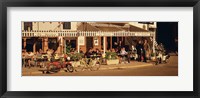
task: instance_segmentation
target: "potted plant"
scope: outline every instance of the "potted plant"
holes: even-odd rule
[[[70,53],[71,48],[70,44],[69,46],[66,46],[66,53]]]
[[[156,59],[156,55],[157,54],[153,53],[151,55],[151,60],[155,61]]]
[[[105,57],[107,61],[107,65],[115,64],[119,64],[119,60],[117,54],[118,53],[112,52],[106,52],[106,56]]]
[[[77,61],[81,59],[82,59],[82,58],[84,54],[80,53],[75,53],[71,54],[73,53],[68,53],[68,55],[72,61]]]
[[[83,58],[84,54],[82,53],[68,53],[67,55],[69,56],[71,61],[72,61],[72,66],[76,66],[73,64],[80,65],[79,59],[80,60]]]

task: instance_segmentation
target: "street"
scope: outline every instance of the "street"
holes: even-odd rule
[[[43,74],[41,71],[38,71],[38,68],[33,68],[27,69],[29,68],[23,68],[22,71],[22,76],[178,76],[178,56],[171,56],[168,62],[169,63],[163,64],[155,65],[150,62],[148,63],[139,62],[135,61],[131,61],[131,63],[129,64],[111,65],[102,65],[100,69],[97,71],[91,71],[87,70],[79,72],[75,72],[69,73],[71,72],[66,72],[62,70],[60,72],[56,73]]]

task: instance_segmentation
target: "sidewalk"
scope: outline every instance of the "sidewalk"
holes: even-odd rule
[[[101,65],[100,69],[98,70],[109,70],[120,69],[135,68],[143,67],[148,66],[153,66],[153,64],[152,63],[148,63],[133,61],[129,62],[131,63],[125,63],[114,65]],[[41,71],[37,71],[41,68],[35,67],[33,67],[29,69],[27,68],[22,68],[22,74],[24,74],[23,77],[25,74],[29,76],[35,74],[39,74],[43,75]],[[63,70],[62,70],[58,73],[67,73]]]
[[[107,70],[118,69],[131,68],[136,68],[148,66],[153,66],[153,64],[151,63],[140,62],[134,61],[129,62],[131,63],[125,63],[114,65],[101,65],[101,66],[99,70]]]

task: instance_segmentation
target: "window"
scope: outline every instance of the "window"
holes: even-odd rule
[[[32,30],[32,22],[24,22],[24,30],[29,30],[27,31]]]
[[[63,29],[71,29],[71,22],[64,22],[63,25]]]

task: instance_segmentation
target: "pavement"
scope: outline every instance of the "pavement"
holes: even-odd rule
[[[33,67],[29,69],[30,68],[22,68],[22,76],[178,76],[178,56],[176,55],[172,56],[171,56],[168,62],[169,63],[158,64],[160,65],[154,65],[153,62],[146,63],[144,62],[131,61],[131,63],[125,63],[114,65],[101,65],[100,69],[97,71],[84,70],[84,71],[75,72],[69,73],[71,72],[66,72],[63,70],[59,71],[61,72],[54,73],[44,74],[40,71],[39,72],[39,67]]]
[[[115,75],[148,75],[144,73],[141,73],[142,71],[149,72],[153,73],[149,75],[177,75],[178,73],[178,56],[175,54],[170,54],[171,56],[168,63],[166,64],[164,64],[154,65],[154,62],[147,62],[149,63],[144,62],[132,61],[129,63],[125,63],[113,65],[101,65],[100,69],[97,71],[90,71],[72,72],[73,73],[66,72],[63,70],[62,70],[57,73],[47,74],[43,74],[42,71],[39,71],[40,68],[38,67],[33,67],[29,69],[30,68],[22,68],[22,76],[35,76],[58,75],[58,76],[75,75],[79,76],[80,75]],[[124,70],[124,72],[120,73],[117,72],[120,70]],[[159,68],[159,70],[156,69]],[[162,72],[159,71],[163,70],[162,71]],[[108,74],[105,74],[106,72]],[[128,72],[130,73],[125,73]],[[102,74],[103,72],[104,74]],[[135,70],[136,69],[138,70]]]
[[[129,62],[131,63],[126,63],[122,62],[121,64],[111,65],[101,65],[101,66],[98,71],[109,70],[123,69],[134,68],[139,68],[149,66],[153,66],[153,63],[149,62],[149,63],[134,61]],[[38,71],[41,69],[38,67],[31,67],[33,68],[28,69],[30,68],[22,68],[22,76],[26,75],[24,76],[30,76],[36,74],[42,74],[42,71]],[[67,73],[63,70],[62,70],[57,73]]]
[[[101,65],[100,69],[98,70],[109,70],[118,69],[131,68],[136,68],[148,66],[152,66],[153,64],[149,62],[149,63],[142,62],[132,61],[129,63],[125,63],[114,65]]]

